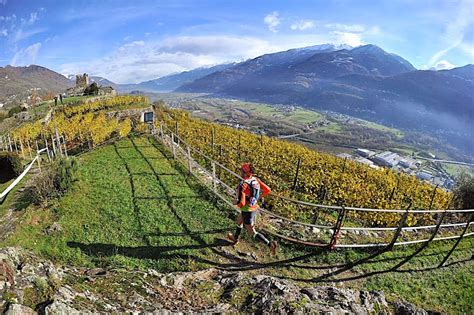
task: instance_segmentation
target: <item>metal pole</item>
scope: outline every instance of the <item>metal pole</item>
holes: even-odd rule
[[[409,212],[409,208],[410,210],[412,204],[410,203],[402,217],[397,228],[391,241],[385,249],[386,250],[392,250],[396,241],[399,237],[401,233],[402,229],[405,224],[408,217]]]
[[[297,185],[297,182],[299,174],[301,159],[302,158],[298,158],[296,171],[293,183],[293,188],[291,189],[295,190]]]
[[[429,210],[433,209],[432,208],[433,203],[436,193],[436,191],[438,187],[438,186],[437,184],[435,188],[434,188],[430,203]]]
[[[469,220],[467,220],[466,224],[461,234],[453,246],[448,253],[444,258],[440,264],[439,263],[438,268],[442,267],[454,251],[464,236],[468,229],[470,225],[474,218],[474,215],[471,214]]]
[[[394,271],[396,270],[405,264],[418,254],[429,245],[429,244],[435,237],[438,232],[444,218],[446,214],[446,210],[445,212],[442,212],[439,218],[435,228],[430,238],[424,243],[412,254],[407,257],[396,265],[390,269],[390,271]]]
[[[340,235],[340,229],[342,225],[344,219],[345,213],[345,207],[343,206],[342,205],[340,211],[339,209],[337,220],[335,225],[334,228],[333,234],[329,243],[328,246],[330,249],[334,249],[336,247],[336,243]]]

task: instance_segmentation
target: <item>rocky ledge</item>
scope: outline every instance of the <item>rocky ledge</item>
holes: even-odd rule
[[[237,312],[270,314],[277,313],[326,313],[339,314],[352,313],[363,314],[370,313],[427,314],[410,304],[399,301],[388,305],[383,292],[369,292],[331,286],[300,286],[290,281],[264,275],[253,275],[241,272],[231,272],[214,269],[210,269],[194,272],[181,272],[164,274],[151,270],[146,272],[117,269],[108,270],[99,268],[89,269],[65,266],[58,266],[47,260],[41,259],[24,250],[17,248],[2,248],[0,252],[0,313],[11,314],[65,314],[89,312],[95,313],[154,312],[162,314],[182,312],[191,313],[232,313]]]

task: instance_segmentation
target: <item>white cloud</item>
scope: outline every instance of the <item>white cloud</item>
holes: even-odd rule
[[[450,63],[449,61],[445,60],[440,60],[430,69],[435,70],[442,70],[455,68],[456,66]]]
[[[361,34],[355,33],[337,31],[333,31],[332,34],[334,34],[336,38],[335,39],[336,43],[341,44],[347,44],[351,46],[356,47],[364,44],[364,43],[361,37]]]
[[[8,30],[6,29],[1,29],[0,32],[0,36],[6,36],[4,37],[8,36]]]
[[[103,76],[117,83],[134,83],[157,78],[166,75],[205,66],[210,66],[226,62],[251,58],[270,52],[280,51],[280,47],[272,45],[266,41],[251,37],[205,36],[183,36],[168,38],[158,42],[135,41],[121,46],[110,55],[92,62],[72,63],[60,65],[60,73],[82,73],[87,72],[93,75]]]
[[[32,25],[33,24],[38,20],[38,16],[37,12],[34,12],[30,14],[30,17],[27,23],[28,25]]]
[[[32,36],[43,32],[47,30],[43,28],[35,28],[37,29],[26,30],[22,29],[18,29],[18,30],[13,37],[13,42],[15,43],[28,38]]]
[[[463,47],[465,34],[471,27],[473,23],[472,15],[474,4],[474,0],[463,0],[458,7],[457,15],[453,16],[451,20],[447,23],[444,34],[442,34],[443,43],[445,47],[437,51],[430,59],[428,63],[429,68],[434,66],[437,62],[449,52],[453,49],[460,47],[464,51]]]
[[[356,24],[352,25],[335,23],[330,23],[332,24],[326,24],[325,27],[332,30],[336,31],[345,32],[356,33],[360,33],[365,31],[365,27],[361,25]]]
[[[0,16],[0,21],[11,22],[15,20],[17,19],[15,18],[17,18],[15,14],[13,14],[9,16]]]
[[[472,43],[464,42],[460,44],[459,47],[465,54],[469,55],[471,59],[474,59],[474,43]]]
[[[27,65],[35,63],[37,56],[42,44],[40,43],[36,43],[32,45],[31,45],[26,48],[16,52],[13,58],[10,63],[12,66],[16,66]]]
[[[301,20],[292,24],[290,27],[293,30],[305,30],[314,28],[315,24],[315,22],[311,20]]]
[[[277,28],[280,23],[279,13],[277,11],[273,11],[273,12],[269,14],[264,17],[264,22],[268,27],[268,29],[272,32],[277,32]]]

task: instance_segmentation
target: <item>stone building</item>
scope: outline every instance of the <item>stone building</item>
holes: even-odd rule
[[[89,78],[88,74],[84,73],[83,75],[76,75],[76,87],[81,87],[86,88],[89,84]]]
[[[91,84],[89,82],[89,78],[88,74],[84,73],[83,75],[76,75],[76,83],[74,87],[67,89],[66,94],[68,97],[75,96],[80,96],[85,95],[86,89],[92,85],[93,84],[97,85],[96,81]],[[110,86],[98,86],[98,90],[96,87],[95,89],[96,91],[96,95],[111,95],[113,96],[117,94],[115,90]]]

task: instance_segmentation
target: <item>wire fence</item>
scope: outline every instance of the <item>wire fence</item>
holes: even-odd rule
[[[334,224],[330,225],[308,223],[291,219],[268,210],[264,208],[260,208],[261,213],[269,217],[272,224],[263,228],[273,235],[294,243],[299,243],[307,246],[337,248],[363,248],[407,245],[434,241],[456,239],[473,236],[474,232],[466,232],[473,224],[473,217],[474,209],[455,209],[443,210],[439,209],[429,210],[410,210],[411,204],[405,209],[376,209],[353,207],[346,207],[342,205],[328,205],[312,203],[291,198],[273,192],[269,194],[276,198],[280,198],[291,204],[311,207],[321,210],[337,211],[337,217]],[[231,176],[236,181],[243,180],[238,174],[221,163],[192,146],[175,132],[161,122],[158,128],[153,131],[154,137],[168,148],[175,159],[179,161],[188,169],[190,174],[194,175],[213,191],[217,196],[236,211],[237,210],[232,201],[235,196],[235,188],[223,179],[227,176],[218,176],[224,172]],[[401,215],[398,227],[362,227],[343,226],[344,218],[349,211],[397,213]],[[368,243],[337,243],[343,232],[351,233],[364,232],[394,232],[392,242]],[[306,228],[307,235],[316,229],[321,229],[329,232],[326,242],[309,241],[302,238],[282,234],[282,226],[279,221],[295,227]],[[438,214],[442,219],[435,225],[411,226],[405,226],[408,214]],[[420,231],[426,231],[433,230],[430,237],[411,240],[397,241],[402,233],[408,233],[415,234]],[[446,214],[467,215],[467,222],[447,223],[442,222]],[[462,234],[435,237],[441,229],[447,229],[451,232],[459,228],[463,228]]]

